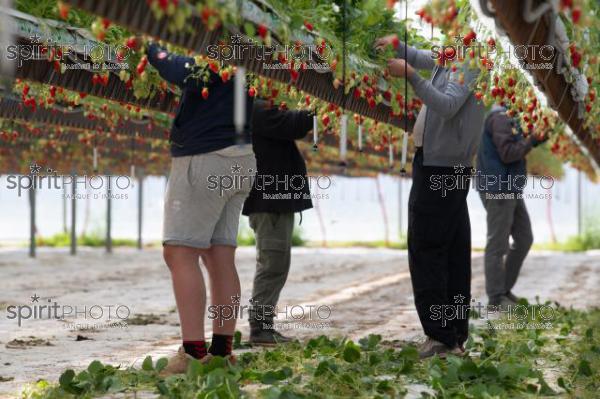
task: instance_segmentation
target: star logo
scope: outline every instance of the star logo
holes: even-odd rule
[[[454,36],[456,44],[457,43],[463,43],[463,41],[464,37],[462,35],[458,34],[459,35]]]
[[[38,302],[40,298],[41,297],[37,296],[38,295],[34,293],[33,297],[32,295],[31,297],[31,301],[32,303],[37,302]]]
[[[231,299],[234,304],[239,304],[240,302],[240,295],[236,295],[238,294],[231,296]]]
[[[235,165],[231,166],[231,169],[232,173],[237,174],[239,174],[241,171],[242,167],[238,164],[236,163]]]
[[[457,165],[455,165],[454,168],[455,174],[463,173],[463,172],[465,168],[466,167],[461,164]]]
[[[456,295],[455,294],[454,299],[455,303],[463,303],[463,302],[466,298],[466,297],[460,294]]]
[[[241,43],[242,37],[238,34],[234,34],[236,35],[232,35],[230,39],[232,44],[237,44]]]
[[[35,162],[31,164],[30,165],[30,174],[32,175],[36,175],[40,173],[42,168],[42,167]]]
[[[41,43],[41,36],[37,35],[37,33],[36,33],[30,36],[31,43]]]

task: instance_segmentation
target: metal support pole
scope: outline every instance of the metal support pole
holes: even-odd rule
[[[63,185],[63,193],[62,210],[63,222],[63,233],[66,234],[68,233],[67,216],[67,192],[66,185]]]
[[[72,176],[72,190],[71,195],[72,193],[71,204],[71,230],[70,251],[70,255],[76,255],[77,249],[76,225],[76,176],[74,173]]]
[[[137,219],[138,227],[138,233],[137,248],[141,250],[142,248],[142,229],[143,207],[143,186],[144,176],[140,174],[138,182],[138,221]]]
[[[403,235],[403,217],[402,196],[403,192],[402,191],[402,177],[399,176],[398,195],[398,199],[399,219],[399,239],[401,242]]]
[[[30,216],[30,239],[29,256],[35,259],[36,253],[36,196],[35,187],[32,187],[29,191]]]
[[[582,172],[578,170],[577,185],[577,231],[579,236],[583,235],[582,216],[582,198],[581,194],[582,190]]]
[[[111,185],[112,183],[109,175],[108,179],[107,192],[107,205],[106,236],[106,240],[105,244],[107,253],[112,253],[112,238],[111,234],[112,216],[111,198],[112,192]]]

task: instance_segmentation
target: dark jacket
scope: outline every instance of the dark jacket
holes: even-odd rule
[[[233,78],[224,84],[219,75],[209,70],[210,75],[207,83],[191,76],[195,62],[193,58],[168,53],[154,42],[149,47],[147,53],[149,63],[158,70],[161,77],[167,81],[180,87],[182,91],[180,102],[173,124],[170,135],[171,147],[171,153],[173,157],[192,155],[215,151],[239,143],[234,123],[234,91]],[[246,143],[250,142],[250,119],[252,107],[252,98],[247,95],[247,121],[245,131]],[[203,87],[208,87],[209,95],[206,101],[202,96]]]
[[[294,141],[303,138],[312,128],[313,114],[307,111],[282,111],[276,108],[269,108],[266,102],[256,99],[253,110],[252,123],[252,143],[257,163],[257,173],[254,185],[244,205],[242,213],[246,215],[259,212],[280,213],[299,212],[313,207],[310,197],[309,183],[305,162]]]
[[[505,107],[495,106],[487,117],[484,125],[484,129],[477,159],[477,189],[481,192],[504,193],[521,193],[527,181],[527,173],[525,156],[532,149],[532,140],[524,138],[521,128],[518,122],[507,115]]]

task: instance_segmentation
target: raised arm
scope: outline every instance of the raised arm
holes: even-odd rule
[[[478,70],[469,69],[464,63],[462,68],[458,68],[455,72],[450,72],[449,81],[445,90],[441,91],[434,86],[431,81],[422,78],[416,70],[408,74],[408,79],[417,95],[429,109],[433,110],[448,119],[453,117],[460,109],[472,93],[470,85],[476,80],[478,74]],[[446,70],[441,68],[440,73],[446,73]],[[464,76],[462,83],[460,77],[461,72]]]
[[[255,101],[253,111],[252,128],[253,134],[274,139],[289,140],[295,140],[303,138],[312,129],[313,121],[313,114],[309,111],[297,111],[289,110],[283,111],[276,108],[269,108],[267,104],[263,101]]]
[[[504,113],[497,113],[491,117],[490,126],[491,127],[492,139],[497,149],[502,162],[507,163],[511,163],[523,159],[528,152],[532,149],[533,144],[531,139],[517,139],[517,137],[522,137],[513,134],[513,124],[510,118]]]
[[[398,47],[396,53],[398,58],[404,59],[415,68],[425,70],[432,70],[437,65],[433,57],[432,59],[432,52],[429,50],[421,50],[414,47],[406,44],[402,42],[398,42]]]
[[[148,46],[147,55],[149,63],[159,72],[160,76],[168,82],[176,85],[182,88],[186,87],[191,88],[198,88],[204,86],[204,83],[197,78],[191,76],[194,71],[195,63],[194,58],[170,53],[156,43],[152,43]],[[214,72],[210,71],[210,79],[207,86],[213,84],[213,82],[222,82]]]

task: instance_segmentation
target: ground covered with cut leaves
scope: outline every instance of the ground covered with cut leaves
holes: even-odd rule
[[[66,370],[57,383],[40,381],[24,392],[24,397],[40,399],[102,396],[135,397],[138,390],[147,395],[169,398],[226,398],[243,396],[265,398],[311,398],[334,397],[378,398],[411,397],[468,398],[564,397],[595,398],[600,387],[600,309],[584,312],[559,308],[549,324],[540,318],[525,319],[515,328],[506,328],[507,320],[502,319],[480,323],[473,331],[467,345],[470,355],[463,358],[451,356],[447,359],[433,358],[421,362],[413,345],[382,341],[381,336],[371,335],[355,342],[346,339],[321,336],[304,343],[295,343],[268,350],[243,352],[236,366],[231,366],[223,358],[215,358],[206,366],[194,360],[186,375],[159,378],[158,373],[167,363],[165,358],[158,359],[146,358],[139,369],[120,369],[94,360],[85,370]],[[528,315],[540,307],[530,305]],[[237,346],[243,345],[238,336]]]

